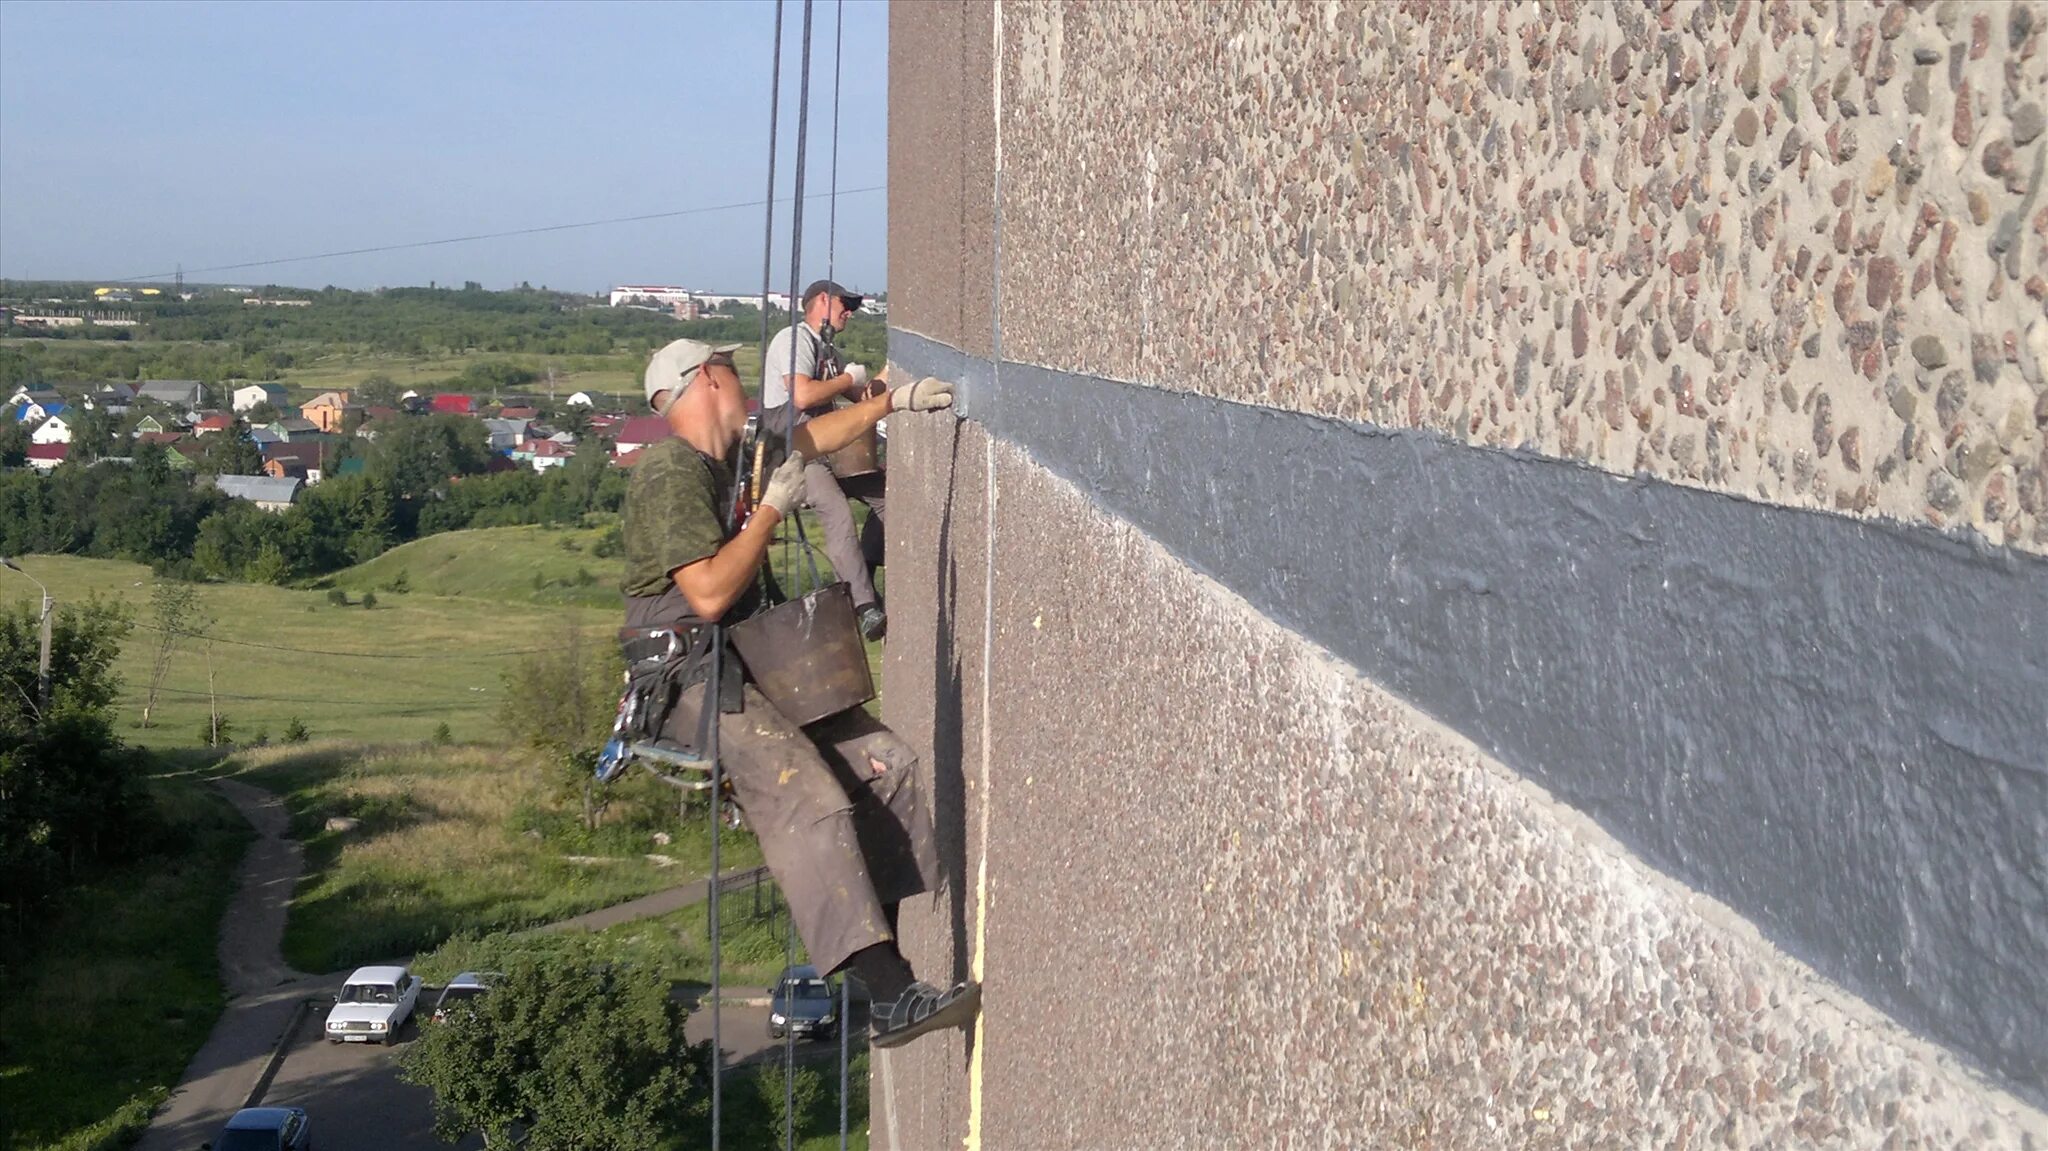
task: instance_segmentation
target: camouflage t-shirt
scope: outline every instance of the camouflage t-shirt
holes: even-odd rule
[[[672,573],[677,569],[715,554],[727,539],[720,511],[732,497],[733,478],[726,464],[703,456],[684,440],[672,437],[645,449],[634,468],[624,509],[623,537],[625,565],[621,588],[627,598],[656,597],[673,592]]]

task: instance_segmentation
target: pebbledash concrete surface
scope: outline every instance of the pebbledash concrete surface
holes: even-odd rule
[[[2047,4],[1073,4],[928,2],[891,9],[891,357],[897,371],[959,380],[962,416],[892,420],[888,719],[927,752],[949,888],[905,914],[905,944],[922,971],[987,980],[979,1029],[878,1058],[872,1110],[878,1147],[2043,1147],[2048,1140],[2048,399]]]

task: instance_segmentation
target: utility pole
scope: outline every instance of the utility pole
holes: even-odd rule
[[[40,646],[38,670],[38,701],[39,717],[48,713],[51,697],[52,623],[54,602],[46,586],[23,569],[12,558],[0,557],[0,566],[16,571],[37,584],[42,594],[40,609]]]

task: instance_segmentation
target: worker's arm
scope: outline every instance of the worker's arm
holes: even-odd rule
[[[842,396],[855,394],[866,387],[866,382],[850,371],[828,379],[817,379],[801,374],[783,376],[784,380],[792,385],[789,390],[794,395],[798,409],[808,409],[824,405]]]
[[[817,416],[799,425],[795,432],[796,449],[807,458],[815,458],[843,448],[891,413],[891,396],[885,392]]]
[[[783,518],[780,509],[765,505],[756,510],[739,534],[724,544],[713,555],[678,568],[672,574],[673,582],[696,615],[705,620],[717,620],[735,603],[751,584],[765,556],[775,525]]]

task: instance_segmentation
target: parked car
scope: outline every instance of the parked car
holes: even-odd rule
[[[800,1038],[830,1039],[836,1035],[839,1022],[839,990],[836,984],[820,975],[813,965],[786,967],[776,985],[768,989],[771,997],[768,1033],[771,1038],[779,1039],[792,1032]]]
[[[305,1110],[297,1107],[257,1107],[240,1110],[232,1117],[213,1141],[202,1145],[202,1151],[311,1151],[310,1121]]]
[[[445,1022],[451,1013],[457,1009],[466,1001],[474,1000],[488,993],[498,973],[462,972],[449,981],[437,998],[430,1018],[435,1023]]]
[[[356,969],[338,994],[326,1022],[326,1036],[332,1042],[366,1042],[391,1043],[416,1004],[422,982],[402,966],[373,966]]]

